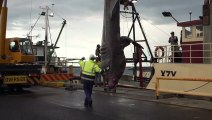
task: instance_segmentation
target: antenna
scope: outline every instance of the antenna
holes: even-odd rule
[[[192,11],[189,11],[190,19],[191,22],[191,17]]]

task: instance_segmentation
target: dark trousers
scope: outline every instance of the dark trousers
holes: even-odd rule
[[[86,80],[84,81],[83,82],[83,87],[86,98],[85,96],[85,103],[89,103],[92,102],[92,96],[91,98],[92,92],[94,81],[90,81]]]

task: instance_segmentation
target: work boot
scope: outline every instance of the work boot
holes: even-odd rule
[[[92,107],[92,101],[89,101],[88,105],[90,106],[88,107]]]

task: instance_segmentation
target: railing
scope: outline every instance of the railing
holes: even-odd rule
[[[80,59],[68,59],[65,57],[52,57],[52,60],[50,61],[50,65],[61,67],[65,67],[70,65],[71,64],[78,63],[78,60]],[[46,62],[44,61],[36,61],[36,64],[43,64]]]
[[[194,43],[192,44],[182,44],[181,46],[175,45],[157,46],[154,47],[158,48],[156,47],[164,48],[161,50],[155,51],[155,55],[156,53],[158,57],[154,57],[157,58],[157,62],[162,63],[174,63],[179,61],[175,61],[178,59],[185,60],[183,61],[187,60],[186,64],[187,63],[194,63],[191,61],[194,61],[196,59],[202,59],[202,63],[212,63],[212,43]],[[171,48],[174,47],[179,48],[176,50],[172,51]],[[200,54],[199,56],[195,54],[196,53]]]
[[[200,94],[194,93],[184,92],[173,90],[164,90],[160,89],[160,80],[170,80],[168,81],[172,80],[171,81],[175,80],[176,82],[176,80],[179,81],[195,81],[208,82],[212,82],[212,78],[176,78],[160,77],[156,77],[155,91],[156,99],[160,99],[159,98],[160,93],[159,92],[173,93],[178,94],[193,95],[197,96],[201,96],[212,97],[212,94],[205,94],[201,93],[203,94],[199,93]]]

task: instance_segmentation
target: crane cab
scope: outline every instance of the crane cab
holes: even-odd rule
[[[7,40],[6,38],[5,49],[5,55],[2,56],[0,62],[1,63],[8,63],[12,64],[21,63],[33,63],[35,59],[34,56],[34,54],[32,48],[32,43],[30,39],[24,38],[8,38]]]

